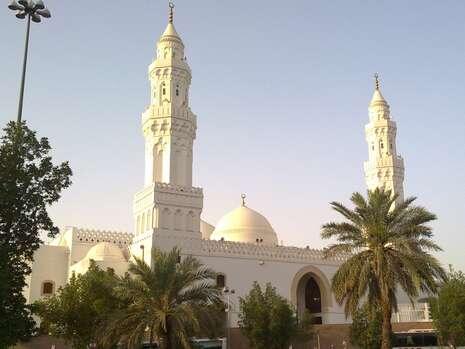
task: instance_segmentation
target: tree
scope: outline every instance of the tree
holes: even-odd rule
[[[361,349],[377,349],[381,347],[382,314],[377,306],[372,306],[367,303],[354,312],[350,332],[350,339],[352,344],[355,345]]]
[[[35,312],[41,319],[41,331],[63,339],[72,345],[73,349],[87,349],[89,344],[97,342],[102,325],[116,309],[124,307],[113,291],[119,279],[110,268],[106,271],[102,270],[92,261],[86,274],[73,275],[67,284],[59,289],[56,294],[50,297],[36,302],[33,307]],[[109,347],[114,343],[110,343]]]
[[[422,292],[436,293],[438,289],[438,280],[446,279],[446,274],[435,257],[428,252],[433,251],[441,251],[440,247],[432,241],[432,229],[428,224],[437,217],[422,207],[412,205],[414,197],[396,203],[397,196],[381,189],[376,189],[368,192],[367,200],[359,193],[352,194],[351,201],[356,207],[352,210],[337,202],[331,202],[331,207],[347,220],[341,223],[332,222],[324,225],[321,234],[323,238],[336,238],[338,242],[329,246],[325,251],[326,258],[343,253],[348,259],[339,267],[332,280],[332,289],[339,304],[345,303],[345,311],[346,315],[355,313],[361,299],[367,298],[370,304],[379,304],[383,315],[382,324],[382,349],[389,349],[392,329],[391,318],[393,310],[397,310],[396,290],[400,287],[412,301]]]
[[[216,273],[202,264],[196,258],[189,256],[181,258],[179,249],[175,248],[169,252],[164,252],[154,249],[153,254],[152,268],[140,259],[134,258],[135,262],[131,262],[129,268],[129,274],[122,278],[115,289],[116,295],[126,302],[127,306],[115,312],[101,331],[104,335],[101,339],[103,344],[107,344],[109,339],[118,338],[131,349],[137,347],[146,337],[151,345],[157,339],[162,349],[191,348],[190,338],[200,331],[205,330],[204,326],[212,316],[219,315],[211,312],[212,308],[220,303],[220,290],[215,286]]]
[[[34,253],[39,247],[42,242],[39,233],[46,233],[50,237],[54,237],[58,232],[58,228],[54,225],[47,212],[48,207],[59,200],[61,192],[71,184],[71,170],[67,162],[62,163],[56,166],[52,164],[51,148],[46,138],[37,139],[35,132],[29,129],[24,122],[18,124],[11,121],[4,130],[0,144],[0,282],[0,348],[15,344],[18,340],[26,340],[31,334],[34,326],[28,306],[22,292],[25,285],[25,278],[31,271],[31,265]]]
[[[279,295],[274,287],[269,283],[266,286],[264,291],[256,281],[249,293],[245,298],[240,298],[239,326],[244,335],[248,338],[251,346],[256,349],[287,349],[293,340],[302,341],[310,339],[312,334],[310,323],[310,319],[307,314],[302,321],[298,323],[296,314],[293,308],[285,298]]]
[[[431,316],[435,327],[438,331],[440,338],[444,344],[452,345],[453,347],[465,345],[465,274],[460,271],[451,271],[448,279],[440,288],[437,298],[430,299]]]

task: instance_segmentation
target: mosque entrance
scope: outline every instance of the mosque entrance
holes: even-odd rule
[[[309,313],[312,317],[312,322],[315,324],[323,324],[329,310],[332,306],[331,300],[330,285],[325,275],[318,269],[312,266],[308,266],[301,269],[296,275],[292,283],[291,290],[292,299],[296,307],[299,318],[303,317],[305,313]]]

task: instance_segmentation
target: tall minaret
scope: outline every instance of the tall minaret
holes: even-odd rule
[[[142,129],[145,140],[145,188],[135,195],[134,203],[135,225],[135,237],[131,252],[135,255],[144,255],[146,262],[150,261],[150,249],[155,246],[162,249],[169,249],[175,245],[187,251],[196,244],[190,240],[200,240],[200,216],[203,205],[203,196],[202,189],[192,187],[193,142],[196,136],[196,117],[189,108],[189,89],[191,81],[191,72],[184,54],[184,45],[173,24],[173,6],[170,2],[170,9],[168,25],[157,43],[156,58],[148,69],[151,88],[151,103],[142,116]]]
[[[397,155],[396,146],[396,123],[390,119],[390,107],[382,95],[380,89],[378,74],[375,74],[375,90],[368,109],[370,121],[365,127],[366,141],[367,139],[369,150],[369,158],[364,165],[366,181],[368,189],[372,190],[378,187],[382,187],[389,190],[393,193],[398,195],[398,201],[402,201],[404,197],[403,187],[404,173],[404,163],[402,157]]]

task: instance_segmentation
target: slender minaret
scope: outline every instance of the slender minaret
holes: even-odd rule
[[[369,151],[369,157],[364,166],[366,181],[368,189],[372,190],[378,187],[390,190],[394,194],[398,194],[398,201],[402,201],[404,197],[403,187],[404,173],[404,163],[402,157],[397,155],[396,146],[396,123],[390,119],[390,107],[382,95],[380,89],[380,84],[378,74],[375,74],[375,90],[368,109],[370,122],[365,127],[366,139],[368,143]]]
[[[200,216],[203,205],[203,196],[202,189],[192,187],[193,142],[196,136],[196,117],[189,108],[189,88],[191,81],[191,72],[184,54],[184,45],[173,24],[173,6],[170,2],[168,25],[157,43],[156,58],[149,67],[149,77],[151,88],[151,103],[142,116],[142,129],[145,140],[145,188],[135,195],[134,204],[135,226],[135,236],[131,251],[135,255],[143,255],[146,262],[150,261],[150,250],[155,246],[165,250],[177,246],[187,252],[197,244],[190,240],[200,240]]]

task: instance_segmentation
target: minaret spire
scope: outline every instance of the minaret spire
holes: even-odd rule
[[[380,89],[380,85],[379,74],[377,73],[374,74],[375,84],[375,89],[378,90]]]
[[[169,3],[169,23],[173,23],[174,15],[174,8],[175,6],[173,2],[171,0]]]
[[[396,142],[396,137],[397,129],[396,124],[391,118],[389,105],[382,95],[380,89],[380,82],[378,73],[374,73],[375,85],[375,89],[368,108],[370,121],[365,127],[366,138],[369,150],[369,157],[364,166],[365,170],[366,183],[369,190],[373,190],[376,188],[383,188],[390,191],[394,194],[398,194],[398,201],[403,201],[404,162],[401,156],[397,155]]]

